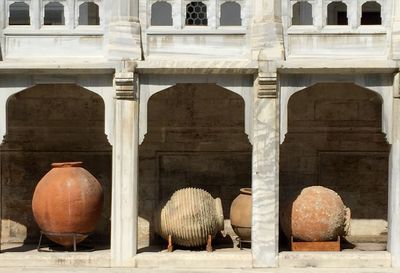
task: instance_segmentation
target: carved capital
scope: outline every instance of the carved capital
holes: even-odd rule
[[[260,73],[258,77],[258,92],[257,94],[258,98],[277,98],[277,74],[275,73],[270,73],[266,74],[264,73]]]
[[[137,77],[135,73],[133,72],[118,72],[116,73],[115,74],[114,83],[116,91],[116,99],[135,100],[137,99],[137,89],[138,91],[137,84]]]

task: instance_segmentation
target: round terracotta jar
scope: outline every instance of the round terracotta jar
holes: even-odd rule
[[[32,208],[35,219],[41,230],[47,233],[58,233],[62,234],[75,233],[83,234],[76,237],[76,242],[79,243],[87,237],[87,234],[93,232],[101,215],[103,203],[103,191],[101,186],[94,176],[82,167],[82,162],[67,162],[65,163],[53,163],[52,168],[39,182],[35,189],[32,201]],[[73,246],[73,236],[59,236],[46,234],[47,237],[53,241],[66,247]]]
[[[252,211],[252,199],[251,188],[242,188],[239,195],[234,199],[231,205],[230,212],[230,219],[232,227],[235,233],[243,240],[251,240]]]
[[[350,210],[344,205],[340,196],[332,190],[321,186],[314,186],[303,189],[294,201],[289,203],[281,212],[281,226],[283,231],[289,239],[292,235],[294,239],[304,241],[325,241],[336,240],[338,236],[342,236],[346,234],[350,219]]]

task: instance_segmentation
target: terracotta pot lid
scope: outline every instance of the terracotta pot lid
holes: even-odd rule
[[[251,188],[241,188],[240,191],[240,193],[250,195],[252,194]]]
[[[83,162],[79,161],[77,162],[65,162],[57,163],[53,163],[50,165],[54,168],[60,168],[77,167],[81,167],[83,164]]]

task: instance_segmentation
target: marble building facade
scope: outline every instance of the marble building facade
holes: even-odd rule
[[[286,266],[323,266],[400,267],[400,127],[397,122],[400,111],[399,65],[400,53],[400,3],[395,0],[211,0],[198,1],[176,0],[0,0],[0,135],[4,137],[1,147],[1,242],[33,244],[39,235],[30,211],[31,195],[38,179],[46,172],[52,160],[85,160],[88,169],[101,181],[106,194],[104,214],[92,241],[106,245],[110,250],[107,259],[109,266],[151,266],[147,259],[169,264],[185,258],[145,250],[158,242],[152,232],[151,213],[165,195],[183,186],[203,187],[223,200],[227,228],[229,224],[228,207],[241,187],[251,187],[253,192],[252,247],[248,252],[232,251],[230,258],[217,251],[208,256],[201,252],[194,258],[218,267],[227,259],[231,267],[264,268]],[[317,184],[336,189],[353,211],[352,236],[375,242],[378,237],[384,244],[384,250],[341,252],[328,259],[321,253],[299,255],[282,250],[279,223],[279,209],[288,196],[306,186]]]

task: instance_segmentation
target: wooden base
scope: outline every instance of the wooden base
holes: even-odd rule
[[[336,241],[313,242],[302,242],[294,241],[293,236],[291,236],[291,250],[294,251],[340,251],[340,237],[339,235]]]

